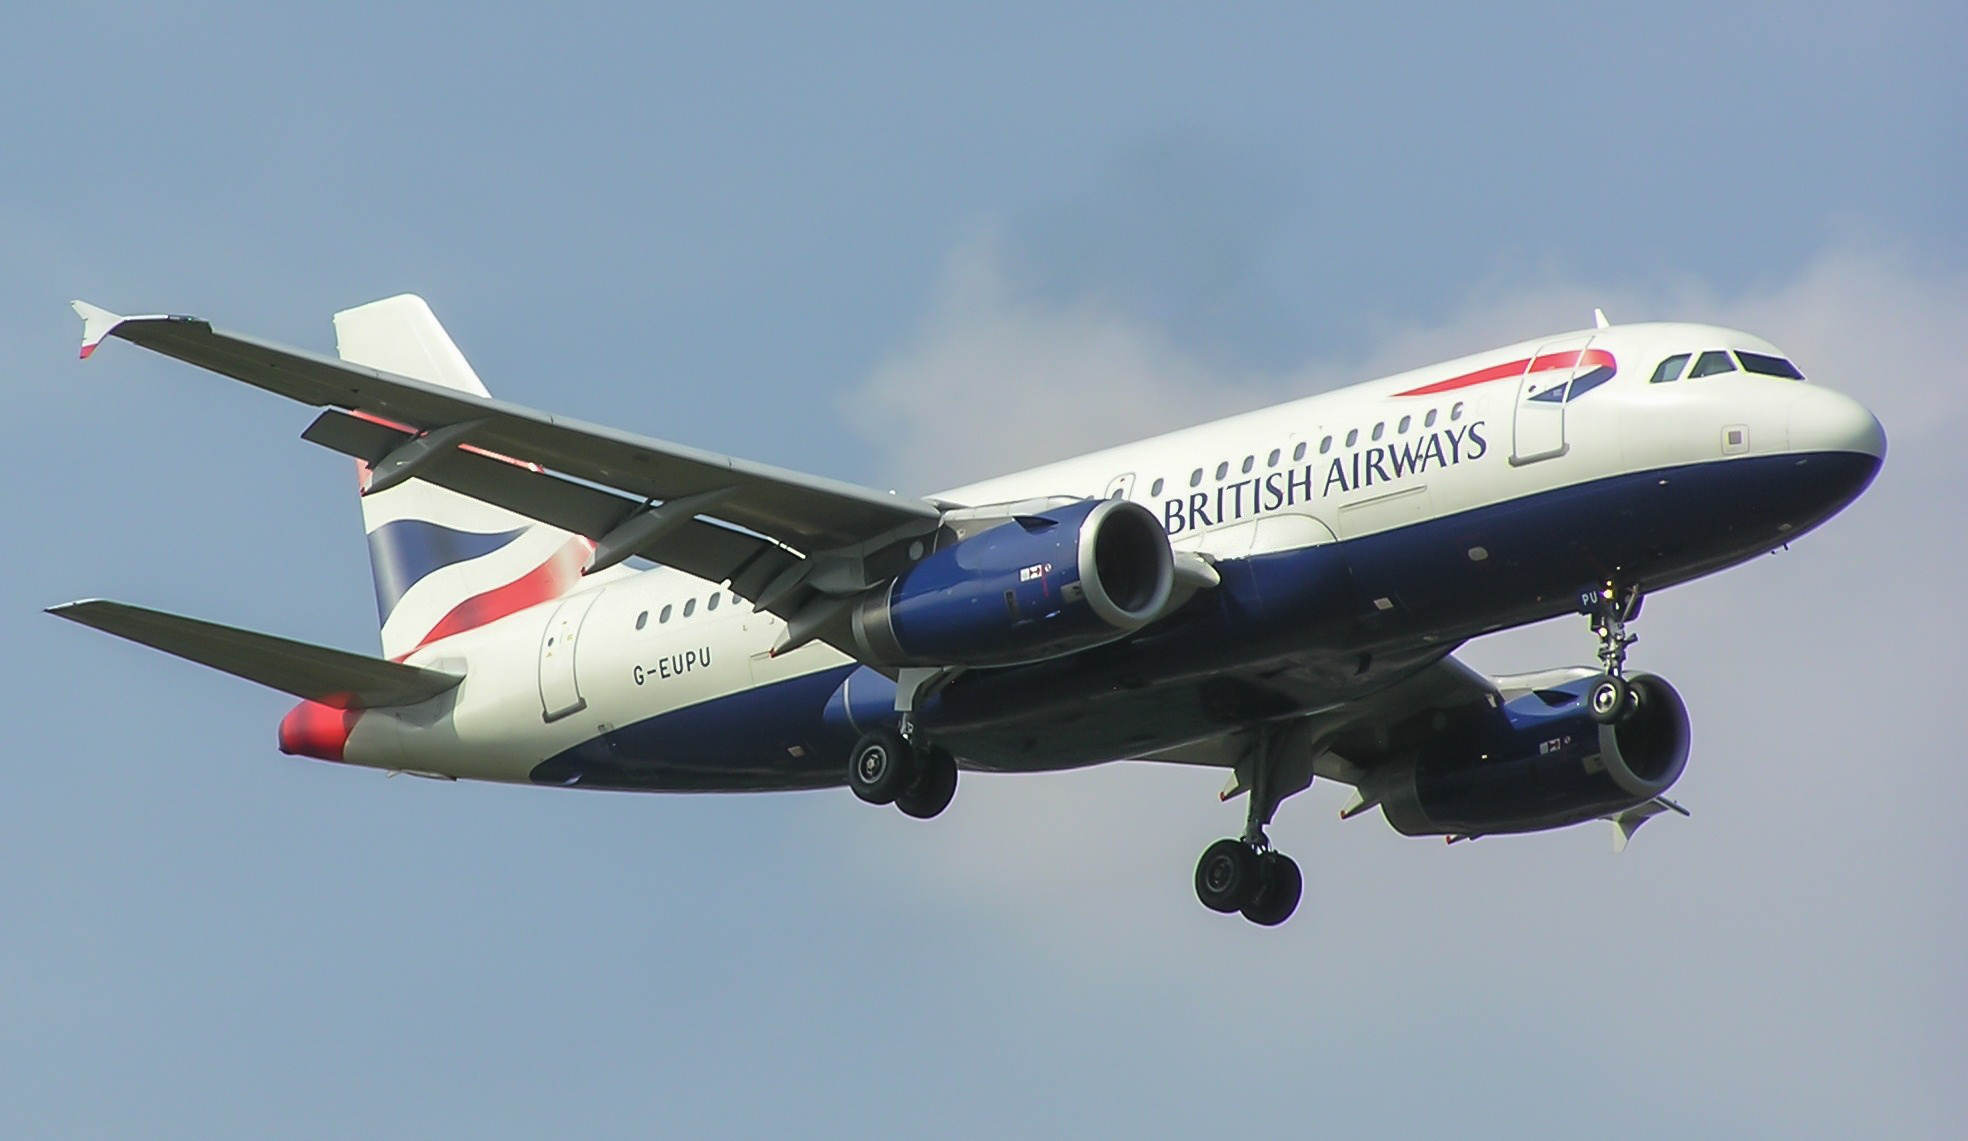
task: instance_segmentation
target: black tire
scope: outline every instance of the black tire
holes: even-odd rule
[[[953,799],[958,784],[958,771],[955,759],[946,749],[934,748],[919,762],[919,772],[915,781],[896,797],[895,803],[904,814],[917,819],[930,819],[944,811]]]
[[[1296,862],[1281,853],[1267,852],[1258,859],[1258,887],[1253,897],[1241,910],[1244,917],[1252,923],[1268,927],[1280,925],[1294,913],[1301,899],[1303,887],[1302,874]]]
[[[850,756],[848,783],[858,797],[869,804],[883,805],[891,803],[915,781],[917,766],[914,753],[898,733],[890,729],[877,729],[863,736],[856,744]]]
[[[1259,883],[1259,854],[1248,844],[1238,839],[1224,839],[1213,844],[1206,849],[1198,863],[1195,876],[1195,886],[1198,898],[1209,909],[1226,914],[1240,911],[1255,893]]]
[[[1621,678],[1603,675],[1594,682],[1587,696],[1588,709],[1593,720],[1601,725],[1613,725],[1621,723],[1629,716],[1635,705],[1634,689]]]

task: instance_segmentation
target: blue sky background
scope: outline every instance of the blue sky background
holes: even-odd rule
[[[1366,1136],[1961,1136],[1968,1119],[1960,704],[1968,259],[1968,17],[1958,5],[1659,5],[1622,17],[1560,4],[1316,14],[1300,6],[1000,5],[963,15],[900,6],[431,8],[347,3],[305,13],[241,3],[10,12],[0,44],[0,434],[14,474],[0,592],[8,740],[0,819],[0,1132],[10,1136],[1143,1135],[1336,1132]],[[171,311],[327,352],[333,310],[408,289],[427,297],[495,392],[524,403],[831,475],[915,492],[1402,367],[1612,317],[1715,320],[1759,331],[1882,414],[1894,453],[1872,494],[1794,550],[1652,600],[1637,660],[1675,680],[1695,710],[1698,750],[1676,794],[1696,816],[1653,824],[1616,860],[1600,827],[1448,848],[1335,816],[1343,791],[1318,787],[1284,807],[1275,836],[1308,870],[1308,901],[1292,925],[1265,932],[1203,912],[1187,884],[1196,853],[1241,822],[1212,773],[1127,765],[1053,777],[970,778],[947,816],[926,826],[835,793],[723,798],[585,794],[424,782],[279,757],[272,732],[287,699],[43,617],[41,606],[101,594],[362,650],[375,646],[369,581],[347,461],[297,440],[307,411],[123,345],[78,365],[71,296],[126,312]],[[1590,639],[1570,621],[1469,646],[1468,660],[1501,671],[1586,659]]]

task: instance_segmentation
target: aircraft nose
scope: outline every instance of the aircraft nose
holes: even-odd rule
[[[1878,461],[1883,460],[1886,448],[1885,432],[1878,419],[1861,403],[1841,393],[1812,385],[1803,385],[1790,406],[1788,418],[1788,442],[1792,452],[1834,452],[1862,454]]]

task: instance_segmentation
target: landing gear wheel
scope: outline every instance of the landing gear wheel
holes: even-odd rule
[[[1302,874],[1297,864],[1287,856],[1274,851],[1263,854],[1258,860],[1257,890],[1241,910],[1245,918],[1255,924],[1268,927],[1280,925],[1293,914],[1302,897],[1303,883]]]
[[[1613,725],[1621,723],[1630,716],[1637,704],[1637,694],[1634,688],[1622,678],[1613,676],[1602,676],[1594,684],[1589,693],[1588,701],[1590,713],[1594,721],[1603,725]]]
[[[958,771],[954,757],[947,750],[933,748],[918,761],[919,772],[914,782],[896,797],[895,803],[904,814],[917,819],[930,819],[940,814],[951,802],[957,787]]]
[[[1198,863],[1195,876],[1196,893],[1203,905],[1215,911],[1226,914],[1241,911],[1255,895],[1260,885],[1259,874],[1260,855],[1251,845],[1239,839],[1223,839],[1207,848]]]
[[[887,729],[877,729],[863,736],[854,747],[850,759],[848,783],[858,797],[867,803],[881,805],[891,803],[916,780],[918,766],[913,751],[897,732]]]

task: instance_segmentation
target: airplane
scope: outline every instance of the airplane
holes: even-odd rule
[[[1305,877],[1266,835],[1280,802],[1322,779],[1353,786],[1347,819],[1375,807],[1399,833],[1462,840],[1611,820],[1617,849],[1653,815],[1687,811],[1664,795],[1683,773],[1693,742],[1686,703],[1665,679],[1626,668],[1643,598],[1782,548],[1856,500],[1884,462],[1884,428],[1858,401],[1812,382],[1773,344],[1741,331],[1692,323],[1611,324],[1547,336],[914,499],[535,411],[493,398],[422,299],[407,293],[336,313],[337,358],[279,346],[178,316],[123,317],[80,301],[84,359],[111,336],[321,409],[302,438],[356,459],[382,637],[380,657],[332,649],[107,600],[72,601],[49,612],[301,697],[278,727],[283,753],[422,776],[598,790],[727,792],[837,788],[926,820],[950,805],[960,772],[1038,773],[1131,759],[1220,767],[1249,805],[1243,834],[1211,844],[1196,866],[1195,893],[1208,909],[1276,927],[1299,907]],[[1489,678],[1451,656],[1468,639],[1572,613],[1583,614],[1597,642],[1597,663]]]

